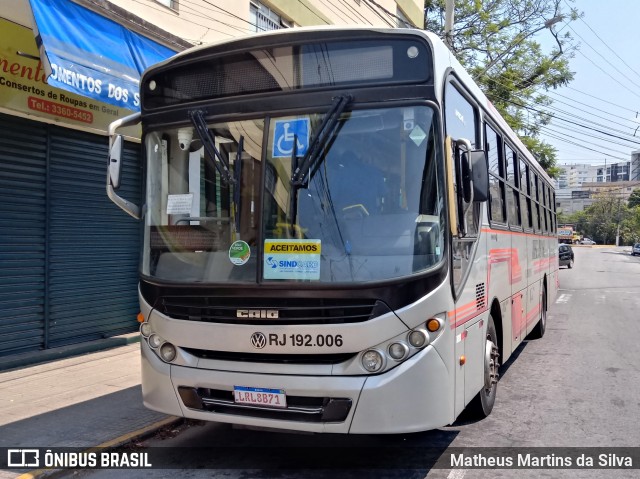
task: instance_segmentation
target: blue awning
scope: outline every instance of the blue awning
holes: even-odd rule
[[[87,97],[134,111],[139,111],[139,80],[142,72],[149,66],[172,56],[176,52],[128,29],[117,23],[68,0],[30,0],[34,18],[34,30],[43,65],[48,77],[47,82],[51,85]]]

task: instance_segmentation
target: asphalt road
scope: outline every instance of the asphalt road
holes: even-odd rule
[[[435,468],[436,460],[450,462],[452,454],[463,452],[457,448],[514,447],[539,457],[549,454],[551,463],[574,453],[574,449],[545,449],[550,448],[588,448],[586,455],[598,463],[600,453],[611,453],[605,447],[640,447],[640,357],[638,343],[640,336],[640,258],[630,256],[630,248],[598,247],[575,247],[575,268],[560,270],[560,294],[549,310],[547,331],[544,339],[524,342],[511,360],[502,367],[496,406],[490,417],[477,422],[460,419],[452,426],[424,433],[395,436],[343,436],[309,435],[239,429],[223,424],[189,424],[179,430],[167,431],[132,448],[142,452],[149,446],[190,448],[181,450],[167,449],[166,458],[174,469],[135,471],[96,470],[79,473],[80,477],[101,478],[128,477],[239,478],[441,478],[446,479],[567,477],[590,478],[640,478],[640,449],[633,450],[635,470],[613,469],[513,469]],[[203,463],[189,452],[204,446],[213,447],[209,453],[217,456],[215,469],[201,469]],[[465,458],[484,451],[489,458],[493,451],[474,449],[464,452]],[[626,452],[620,449],[618,456],[625,457]]]

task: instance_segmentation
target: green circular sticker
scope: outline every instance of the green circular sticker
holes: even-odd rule
[[[235,265],[242,265],[246,264],[249,259],[251,253],[249,245],[244,241],[238,240],[231,245],[229,249],[229,258],[231,262]]]

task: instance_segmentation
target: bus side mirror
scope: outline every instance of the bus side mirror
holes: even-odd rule
[[[124,144],[124,136],[114,133],[118,128],[136,125],[140,122],[140,113],[136,113],[113,122],[109,125],[109,160],[108,158],[106,189],[108,197],[120,208],[136,219],[140,219],[141,213],[141,208],[137,205],[119,196],[115,191],[120,185],[120,179],[122,171],[122,159]]]
[[[473,202],[484,202],[488,200],[489,196],[489,182],[486,152],[482,150],[475,150],[470,152],[470,160],[471,176],[473,192]]]
[[[108,167],[109,181],[114,190],[118,189],[120,185],[121,162],[123,147],[123,135],[116,135],[110,148],[109,155],[109,165]]]

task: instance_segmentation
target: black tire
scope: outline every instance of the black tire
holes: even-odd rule
[[[529,335],[530,339],[539,339],[543,337],[545,333],[546,328],[547,316],[547,292],[545,286],[541,299],[541,304],[540,306],[541,310],[540,319],[536,324],[534,328]]]
[[[569,268],[567,269],[572,269],[573,265],[573,260],[570,260],[567,266]]]
[[[480,391],[468,405],[468,410],[473,417],[480,419],[487,417],[491,412],[494,406],[496,398],[499,374],[498,371],[500,364],[500,356],[498,350],[498,339],[493,318],[490,314],[488,322],[485,341],[484,370],[483,386]]]

